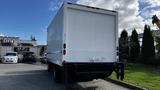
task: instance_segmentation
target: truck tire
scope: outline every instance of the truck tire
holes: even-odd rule
[[[62,80],[61,76],[60,69],[56,67],[54,67],[53,72],[53,78],[56,83],[60,83]]]
[[[47,69],[48,72],[51,72],[52,70],[51,64],[48,64]]]

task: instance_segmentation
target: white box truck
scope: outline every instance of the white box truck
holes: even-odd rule
[[[68,81],[77,79],[82,80],[90,80],[96,78],[105,78],[111,75],[112,71],[116,70],[121,77],[122,75],[121,79],[123,79],[124,72],[123,69],[118,69],[118,67],[123,67],[123,63],[118,63],[117,58],[118,36],[118,14],[116,11],[112,11],[98,8],[80,5],[69,3],[64,3],[59,10],[49,26],[47,32],[47,52],[48,66],[48,70],[53,72],[55,74],[53,74],[55,81],[62,81],[60,80]]]

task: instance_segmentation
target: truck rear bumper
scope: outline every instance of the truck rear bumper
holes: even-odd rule
[[[73,63],[63,62],[62,66],[49,62],[48,63],[48,68],[49,66],[48,70],[50,71],[54,71],[53,72],[55,71],[52,69],[56,69],[56,72],[60,72],[57,75],[61,77],[65,82],[72,81],[70,82],[75,81],[86,81],[94,79],[98,79],[99,78],[104,79],[108,77],[112,74],[113,71],[115,71],[117,75],[117,78],[121,78],[122,81],[124,77],[124,67],[123,63],[118,62],[102,63]]]
[[[111,62],[109,63],[63,63],[64,69],[66,71],[65,74],[67,73],[67,78],[69,78],[71,80],[75,80],[75,79],[79,81],[82,80],[82,81],[84,80],[88,80],[100,78],[104,79],[105,78],[109,77],[112,73],[112,72],[116,70],[117,66],[118,65],[122,63]]]
[[[108,71],[113,71],[114,69],[114,64],[116,63],[63,63],[63,66],[67,66],[65,67],[68,68],[69,71],[73,71],[77,72],[81,73],[79,72],[84,73],[82,72],[86,73],[89,72],[87,73],[92,72],[100,72],[105,71],[103,72]]]

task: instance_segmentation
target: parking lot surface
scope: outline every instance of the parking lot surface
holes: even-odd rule
[[[70,84],[67,85],[69,86],[65,86],[64,84],[58,84],[53,81],[53,77],[52,77],[51,73],[47,72],[47,68],[46,65],[38,64],[0,64],[0,90],[130,90],[125,88],[106,81],[100,79],[86,82],[81,82]]]

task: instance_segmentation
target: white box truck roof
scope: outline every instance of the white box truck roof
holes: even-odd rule
[[[48,28],[47,43],[47,52],[49,53],[47,56],[50,62],[56,63],[58,64],[62,64],[62,62],[82,62],[93,63],[99,62],[97,63],[104,62],[116,62],[117,60],[117,52],[116,48],[118,45],[118,13],[115,11],[113,11],[86,6],[74,4],[66,3],[64,3],[56,15],[51,23]],[[63,53],[64,49],[66,50],[66,54],[64,56]],[[66,48],[64,48],[64,43],[66,46]]]

